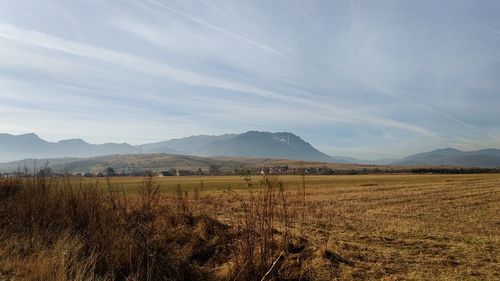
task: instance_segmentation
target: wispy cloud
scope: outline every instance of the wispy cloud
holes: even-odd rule
[[[131,70],[197,86],[201,86],[224,89],[232,91],[236,93],[241,92],[253,95],[260,98],[272,99],[279,102],[293,103],[297,106],[306,106],[315,109],[325,110],[325,112],[334,112],[335,115],[341,115],[337,118],[326,118],[329,120],[359,122],[369,122],[377,125],[409,130],[418,133],[427,134],[432,134],[430,131],[413,125],[386,118],[364,114],[361,112],[352,112],[343,108],[338,107],[332,104],[327,104],[306,98],[295,97],[235,82],[203,75],[185,70],[181,70],[167,65],[158,63],[134,56],[93,46],[85,45],[34,31],[26,31],[7,24],[0,24],[0,37],[75,55],[96,59],[120,65]]]
[[[500,88],[496,74],[500,74],[500,42],[490,39],[498,33],[495,19],[485,12],[481,23],[474,20],[482,7],[477,4],[475,17],[468,15],[467,5],[457,5],[449,16],[439,7],[416,3],[411,10],[405,2],[396,4],[361,2],[354,6],[334,1],[327,3],[259,2],[148,1],[118,4],[109,2],[68,2],[53,0],[54,9],[37,3],[0,2],[0,126],[9,132],[39,131],[49,138],[77,136],[69,132],[72,125],[81,128],[80,136],[97,141],[128,141],[137,143],[195,134],[238,132],[251,129],[293,131],[333,154],[345,152],[358,157],[379,157],[379,147],[394,147],[387,155],[404,154],[440,146],[477,147],[489,146],[499,139],[500,126],[492,120],[500,120],[499,112],[493,110],[498,99],[484,99]],[[471,108],[482,108],[480,114]]]

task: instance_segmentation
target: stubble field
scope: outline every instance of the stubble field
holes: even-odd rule
[[[185,258],[187,264],[194,263],[204,270],[203,279],[250,280],[259,280],[268,272],[267,279],[276,280],[500,280],[500,174],[483,174],[479,175],[377,175],[355,176],[268,176],[267,186],[258,175],[250,178],[225,176],[217,177],[157,177],[159,201],[169,202],[172,212],[189,213],[193,218],[209,217],[235,236],[226,240],[215,236],[224,236],[216,229],[205,229],[202,240],[225,250],[208,250],[201,259],[189,253]],[[110,178],[110,186],[104,178],[96,184],[99,188],[122,192],[131,202],[145,194],[136,187],[143,184],[144,178]],[[7,280],[31,279],[19,273],[24,256],[9,254],[12,249],[3,245],[0,254],[0,275]],[[158,273],[141,273],[139,269],[135,269],[138,280],[145,276],[153,280],[162,280]],[[73,185],[87,186],[93,179],[70,179]],[[3,231],[5,242],[18,239]],[[171,279],[190,279],[184,275],[173,276]],[[151,243],[161,234],[154,234]]]

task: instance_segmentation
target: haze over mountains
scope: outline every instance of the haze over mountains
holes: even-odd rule
[[[412,155],[391,164],[400,165],[412,165],[416,166],[421,165],[433,165],[456,166],[485,167],[500,167],[500,150],[496,149],[486,149],[474,151],[468,151],[466,152],[451,148],[447,148],[443,149],[440,149],[429,152]]]
[[[62,140],[58,142],[49,142],[40,138],[35,134],[14,135],[0,134],[0,161],[4,162],[32,158],[88,157],[118,154],[163,153],[202,156],[232,156],[241,157],[291,159],[314,161],[334,162],[340,160],[322,153],[311,145],[292,133],[275,133],[250,131],[242,134],[229,134],[218,136],[195,136],[135,146],[124,143],[90,144],[80,139]]]
[[[104,155],[138,153],[140,150],[126,143],[119,144],[115,143],[97,144],[90,144],[80,139],[74,139],[62,140],[58,142],[49,142],[42,139],[34,133],[20,135],[0,134],[0,160],[1,162],[25,159],[26,158],[47,158],[70,157],[88,157]]]
[[[168,140],[166,141],[147,144],[143,144],[142,147],[145,151],[152,153],[164,153],[177,152],[177,154],[196,154],[207,145],[213,142],[218,141],[223,141],[228,140],[239,135],[237,134],[226,134],[218,136],[203,135],[193,136],[182,138]]]
[[[90,144],[80,139],[63,140],[56,142],[49,142],[42,139],[33,133],[20,135],[0,134],[0,162],[5,162],[26,159],[80,158],[110,155],[137,154],[156,154],[160,153],[210,157],[238,157],[288,159],[320,162],[395,165],[435,165],[485,167],[500,167],[500,149],[489,149],[466,152],[450,148],[412,155],[402,159],[368,160],[363,160],[349,157],[331,156],[320,151],[307,142],[292,133],[284,132],[273,133],[267,132],[249,131],[241,134],[228,134],[217,136],[200,135],[135,146],[125,143]]]

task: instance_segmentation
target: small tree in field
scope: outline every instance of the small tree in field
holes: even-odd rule
[[[115,170],[112,167],[108,167],[106,170],[106,176],[110,177],[111,176],[116,176],[117,174]]]

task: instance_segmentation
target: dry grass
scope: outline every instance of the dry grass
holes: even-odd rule
[[[3,242],[0,248],[0,280],[260,280],[266,273],[269,280],[500,280],[500,174],[477,175],[383,175],[361,176],[306,176],[305,202],[301,176],[285,176],[278,178],[207,177],[131,178],[118,178],[96,183],[86,179],[3,180],[0,185],[0,236]]]

